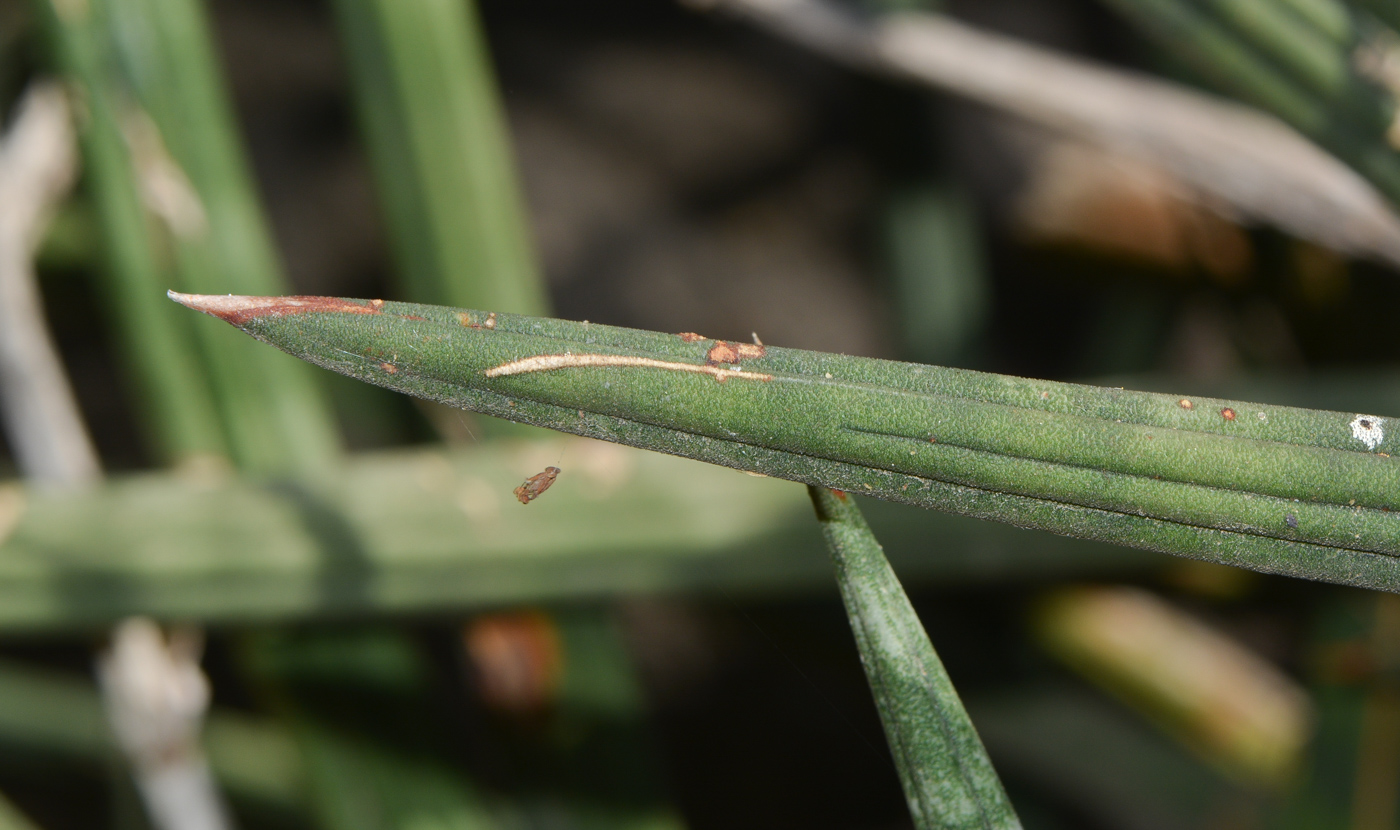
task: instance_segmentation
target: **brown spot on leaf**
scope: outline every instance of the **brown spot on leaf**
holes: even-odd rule
[[[683,332],[676,335],[685,342],[695,342],[707,339],[705,336],[692,332]]]
[[[723,341],[717,341],[707,353],[706,360],[710,365],[721,364],[733,364],[739,361],[738,351],[733,344]]]
[[[396,374],[397,370],[397,367],[391,363],[385,362],[380,364],[382,369],[389,374]]]
[[[1193,409],[1193,403],[1189,399],[1183,398],[1178,401],[1178,406],[1183,409],[1189,411]]]
[[[711,347],[707,354],[706,360],[708,364],[714,365],[721,364],[737,364],[744,359],[762,358],[766,353],[766,348],[762,345],[743,343],[732,343],[725,341],[716,341],[715,345]]]
[[[489,313],[487,319],[480,324],[473,322],[471,316],[466,312],[460,312],[456,315],[459,322],[462,326],[477,329],[494,329],[496,325],[496,314],[493,312]]]
[[[381,314],[379,307],[372,301],[365,303],[332,297],[304,296],[268,297],[225,295],[200,295],[182,294],[170,291],[168,297],[190,308],[218,317],[235,326],[242,326],[253,320],[264,317],[279,317],[310,313]]]
[[[1236,412],[1232,409],[1227,407],[1221,410],[1222,417],[1227,421],[1232,421],[1236,420]]]
[[[385,302],[381,299],[373,299],[368,302],[370,306],[375,309],[381,309]]]
[[[426,318],[416,315],[401,315],[401,319],[411,320],[418,321],[425,321]]]

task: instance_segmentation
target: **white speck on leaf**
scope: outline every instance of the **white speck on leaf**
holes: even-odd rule
[[[1384,419],[1375,416],[1365,415],[1357,415],[1350,425],[1353,437],[1366,445],[1368,449],[1373,450],[1381,444],[1384,439],[1383,423]]]

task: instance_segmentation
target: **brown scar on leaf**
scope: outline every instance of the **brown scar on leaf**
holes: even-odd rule
[[[426,318],[416,315],[401,315],[401,319],[411,320],[418,321],[425,321]]]
[[[725,341],[718,341],[709,349],[706,359],[708,364],[738,364],[744,359],[762,358],[766,353],[766,348],[760,344],[732,343]]]
[[[772,375],[744,371],[740,369],[725,369],[710,365],[701,365],[659,360],[651,358],[626,355],[591,354],[550,354],[523,358],[505,363],[485,371],[485,376],[491,378],[570,368],[603,367],[621,367],[650,368],[712,375],[719,383],[731,378],[763,381],[772,381]]]
[[[1189,399],[1183,398],[1178,401],[1178,406],[1183,409],[1188,411],[1192,410],[1194,405]]]
[[[241,327],[252,320],[263,317],[278,317],[309,313],[334,313],[381,314],[382,301],[371,301],[366,304],[338,298],[314,296],[292,296],[276,297],[221,295],[198,295],[167,291],[167,297],[192,309],[218,317],[235,326]]]
[[[709,339],[702,335],[694,332],[683,332],[676,335],[685,342],[696,342],[702,340]]]
[[[561,471],[559,467],[549,466],[542,472],[530,477],[521,485],[513,491],[518,500],[523,504],[528,504],[549,488],[554,482]]]
[[[1235,421],[1237,416],[1235,411],[1231,408],[1228,407],[1221,410],[1222,417],[1227,421]]]
[[[394,364],[386,362],[380,364],[381,368],[388,374],[396,374],[397,368]]]
[[[494,329],[496,325],[496,316],[495,312],[490,312],[486,320],[479,324],[473,322],[470,315],[465,312],[460,312],[456,315],[459,322],[462,326],[478,329],[484,328],[489,329]]]

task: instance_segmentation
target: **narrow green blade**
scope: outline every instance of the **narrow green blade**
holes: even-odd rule
[[[151,170],[160,171],[178,197],[158,212],[181,284],[193,291],[272,293],[286,286],[258,199],[218,63],[214,40],[201,0],[93,0],[109,8],[105,37],[115,45],[114,77],[142,110],[131,115],[132,154]],[[255,350],[215,325],[196,328],[233,457],[241,467],[262,472],[286,472],[330,463],[339,452],[337,428],[328,404],[306,367],[265,350]]]
[[[38,830],[38,826],[4,795],[0,793],[0,830]]]
[[[910,602],[853,498],[843,492],[813,486],[808,488],[829,548],[843,600],[916,828],[923,830],[938,828],[976,828],[983,830],[1021,827],[982,744],[948,676]]]
[[[474,3],[467,0],[337,0],[333,5],[341,28],[358,109],[393,242],[399,272],[407,297],[432,302],[478,305],[524,313],[543,313],[547,303],[531,250],[503,114]]]
[[[1090,539],[1108,541],[1272,572],[1374,588],[1400,589],[1400,460],[1391,457],[1400,445],[1393,418],[1131,392],[957,370],[544,319],[406,304],[319,298],[173,297],[300,357],[370,383],[495,416],[785,478]]]
[[[119,338],[124,361],[136,387],[135,397],[152,451],[164,461],[176,462],[198,456],[218,455],[225,452],[210,386],[201,376],[194,350],[194,330],[160,306],[156,292],[171,280],[173,271],[163,260],[143,204],[136,170],[123,129],[124,112],[122,91],[111,81],[113,57],[105,36],[109,23],[104,3],[35,2],[50,39],[55,66],[63,74],[85,116],[78,120],[87,178],[104,247],[106,271],[101,287],[105,309]]]
[[[1345,6],[1297,0],[1217,0],[1103,0],[1162,49],[1225,92],[1275,114],[1328,149],[1368,179],[1393,202],[1400,198],[1400,161],[1387,138],[1396,110],[1392,97],[1377,81],[1377,71],[1365,68],[1368,53],[1382,51],[1393,34],[1378,23],[1363,27],[1349,15]]]

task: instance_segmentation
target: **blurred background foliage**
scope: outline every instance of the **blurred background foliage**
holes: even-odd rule
[[[119,620],[136,613],[203,630],[203,665],[213,695],[200,742],[238,826],[284,828],[900,828],[910,823],[803,487],[497,424],[316,371],[164,301],[162,290],[382,297],[560,317],[1050,378],[1364,412],[1400,413],[1400,301],[1396,90],[1400,88],[1400,25],[1390,4],[1308,0],[1042,0],[795,2],[774,18],[757,2],[485,0],[0,0],[0,104],[11,126],[33,81],[62,76],[82,146],[81,176],[34,241],[44,316],[107,480],[42,486],[11,423],[0,470],[0,827],[150,827],[129,762],[114,745],[92,664]],[[1394,828],[1400,815],[1400,609],[1393,597],[1275,578],[880,504],[865,504],[1027,828]],[[958,84],[898,70],[863,38],[921,20],[958,21],[1100,67],[1235,100],[1278,118],[1354,169],[1299,162],[1371,212],[1328,209],[1312,191],[1282,189],[1267,210],[1167,153],[1138,153]],[[528,509],[512,501],[512,486],[557,462],[559,483]],[[1245,140],[1219,170],[1253,163]]]

